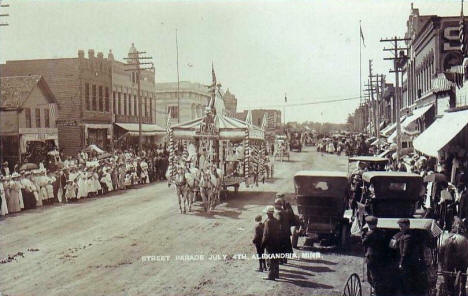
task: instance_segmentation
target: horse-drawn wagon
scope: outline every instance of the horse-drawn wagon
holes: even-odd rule
[[[399,218],[379,218],[376,228],[383,233],[383,238],[385,242],[381,244],[385,248],[378,263],[382,268],[377,269],[379,274],[374,274],[368,270],[364,272],[366,265],[363,261],[362,274],[354,273],[349,276],[344,286],[342,295],[345,296],[380,295],[375,291],[378,280],[372,277],[380,278],[378,285],[382,295],[403,295],[401,289],[401,281],[402,273],[399,269],[399,249],[396,249],[392,246],[391,241],[395,234],[400,231],[398,223]],[[442,232],[434,219],[415,219],[411,218],[409,232],[413,238],[413,246],[416,258],[418,272],[412,272],[410,275],[413,282],[412,289],[417,290],[416,295],[435,295],[437,278],[437,256],[438,246],[437,242]],[[367,225],[365,225],[363,230],[367,229]]]
[[[220,202],[222,192],[226,191],[228,187],[233,187],[236,192],[242,182],[249,186],[265,179],[265,171],[266,151],[264,137],[264,130],[246,122],[226,116],[222,108],[215,107],[214,98],[206,109],[205,115],[197,119],[175,125],[169,129],[170,157],[169,178],[177,180],[176,186],[184,187],[184,190],[178,190],[179,199],[185,204],[185,196],[189,196],[194,200],[198,195],[202,198],[205,210],[213,209],[215,204]],[[182,170],[177,171],[176,166],[183,166]]]
[[[347,195],[348,181],[346,173],[333,171],[300,171],[295,174],[294,179],[296,199],[300,223],[300,227],[294,229],[292,236],[292,241],[293,247],[297,248],[299,236],[305,236],[312,240],[318,241],[323,245],[337,245],[343,248],[347,246],[349,240],[350,226],[350,221],[344,215]]]

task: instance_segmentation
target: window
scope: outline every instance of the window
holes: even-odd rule
[[[116,93],[117,92],[113,91],[113,113],[116,114],[117,114],[117,104],[116,97]]]
[[[134,108],[135,116],[138,116],[138,113],[139,111],[137,107],[137,95],[134,95]]]
[[[150,97],[149,108],[149,112],[151,120],[152,123],[153,121],[153,111],[152,107],[153,109],[153,103],[152,105],[153,98]]]
[[[99,86],[99,111],[101,111],[101,113],[104,109],[103,94],[103,87],[101,86]]]
[[[118,92],[118,104],[117,102],[118,106],[118,112],[116,112],[120,115],[122,114],[121,105],[121,92]]]
[[[177,119],[179,115],[178,112],[178,106],[168,106],[168,112],[170,113],[171,119]]]
[[[86,110],[90,110],[90,98],[89,87],[89,83],[85,83],[85,100]]]
[[[127,115],[127,94],[124,93],[123,96],[123,101],[124,109],[123,107],[124,111],[124,115]]]
[[[26,128],[30,128],[32,127],[31,124],[31,109],[29,108],[24,108],[25,112],[26,126]]]
[[[93,111],[97,110],[97,106],[96,89],[96,85],[92,85],[92,109]]]
[[[105,111],[108,112],[109,112],[110,107],[109,104],[110,103],[109,100],[109,89],[107,86],[105,89]]]
[[[44,109],[44,127],[46,128],[50,128],[50,118],[49,109]]]
[[[38,108],[35,109],[35,114],[36,126],[34,127],[39,128],[41,127],[40,113],[40,109]]]
[[[146,118],[148,115],[147,101],[147,97],[145,97],[144,100],[144,113],[143,113]]]
[[[133,101],[132,96],[130,93],[128,97],[129,99],[129,115],[134,115],[133,105]]]

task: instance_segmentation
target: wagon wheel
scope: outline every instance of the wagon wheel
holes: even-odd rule
[[[355,273],[354,273],[349,276],[347,281],[344,287],[342,296],[362,296],[362,289],[360,280],[359,276]]]

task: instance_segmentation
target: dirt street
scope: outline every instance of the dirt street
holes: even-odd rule
[[[252,240],[255,216],[261,213],[266,205],[272,204],[275,191],[293,192],[292,176],[299,169],[346,170],[346,158],[314,152],[312,147],[300,153],[291,153],[291,162],[275,163],[275,179],[253,188],[241,188],[237,195],[232,194],[208,216],[197,203],[193,212],[184,215],[179,213],[174,187],[168,188],[167,183],[159,183],[84,201],[27,211],[0,221],[0,259],[17,254],[11,262],[0,264],[0,289],[1,295],[223,295],[340,295],[346,279],[353,272],[362,274],[362,258],[359,254],[347,255],[324,253],[309,259],[291,260],[289,264],[280,266],[280,280],[276,282],[262,280],[266,273],[255,272],[258,262],[250,258],[255,252]],[[299,250],[298,254],[307,252],[316,256],[311,250]],[[245,259],[237,254],[246,254]]]

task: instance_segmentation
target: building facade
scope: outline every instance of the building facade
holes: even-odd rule
[[[50,148],[57,147],[58,143],[58,131],[56,125],[57,107],[55,97],[44,79],[39,75],[32,75],[28,76],[22,76],[4,77],[0,78],[0,93],[1,97],[0,104],[0,157],[2,161],[7,160],[10,164],[23,162],[25,156],[34,153],[33,149],[36,144],[44,145]]]
[[[136,68],[135,62],[131,59],[135,57],[137,51],[133,43],[127,57],[127,62],[122,62],[115,59],[111,51],[109,51],[108,58],[112,65],[112,96],[113,106],[112,110],[114,122],[114,139],[116,145],[123,140],[131,141],[131,138],[123,139],[126,134],[134,139],[138,133],[139,127],[138,89],[137,82],[137,71],[130,71]],[[155,80],[155,74],[154,70],[142,70],[140,73],[140,97],[142,129],[146,140],[150,142],[151,138],[146,136],[153,136],[155,131],[159,129],[155,124],[157,116],[156,107]],[[167,117],[163,116],[164,120]]]
[[[415,109],[433,104],[435,107],[435,116],[441,116],[445,110],[455,106],[455,99],[454,84],[446,79],[444,72],[449,72],[461,64],[463,58],[460,51],[459,30],[460,16],[446,17],[441,17],[434,15],[419,15],[419,10],[412,6],[410,15],[407,24],[407,30],[406,37],[411,40],[406,42],[409,48],[408,55],[408,60],[405,66],[403,76],[403,92],[401,104],[402,110],[410,113]],[[466,23],[468,18],[464,18]]]
[[[223,97],[223,99],[225,107],[226,115],[230,117],[235,117],[237,110],[237,99],[235,95],[230,92],[229,87],[224,94]]]
[[[179,86],[177,82],[156,83],[155,95],[156,103],[156,124],[162,127],[166,127],[168,116],[169,113],[171,124],[175,124],[198,118],[202,116],[206,107],[211,99],[211,94],[207,86],[199,83],[195,83],[184,81],[179,82]]]
[[[266,129],[276,129],[281,127],[281,111],[274,109],[253,109],[249,111],[251,111],[252,117],[252,123],[260,128],[262,125],[263,119],[266,114],[267,117]],[[246,120],[247,115],[248,111],[244,110],[243,112],[236,113],[236,118],[242,120]]]
[[[7,61],[2,67],[1,76],[41,75],[46,81],[56,99],[58,108],[58,117],[56,121],[58,130],[59,146],[66,155],[74,155],[88,145],[95,144],[108,151],[112,144],[112,115],[113,103],[110,96],[112,88],[112,64],[99,52],[95,57],[94,49],[89,49],[87,59],[83,50],[79,50],[77,58],[48,59]]]

